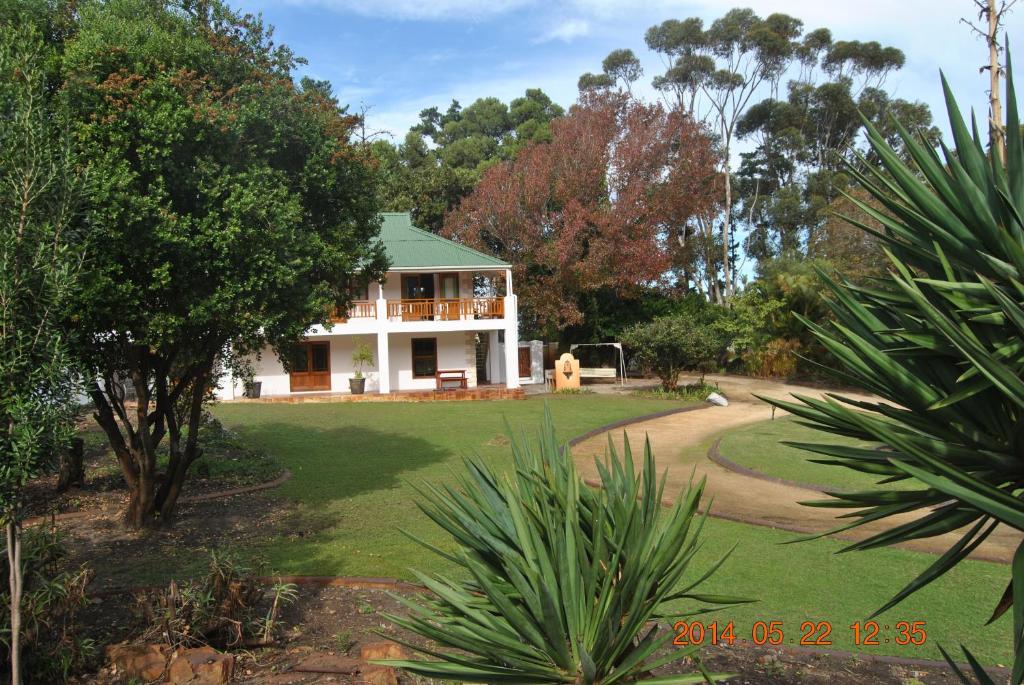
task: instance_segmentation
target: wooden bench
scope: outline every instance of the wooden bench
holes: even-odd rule
[[[468,379],[466,374],[466,370],[437,370],[435,375],[436,379],[436,389],[440,391],[462,389],[468,389]]]

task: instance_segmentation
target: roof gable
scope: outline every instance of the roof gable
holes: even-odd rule
[[[509,264],[496,258],[424,230],[414,227],[410,213],[387,212],[381,214],[382,222],[380,234],[380,240],[384,247],[393,269],[434,268],[448,267],[509,268]]]

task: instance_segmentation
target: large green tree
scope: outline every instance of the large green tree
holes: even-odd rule
[[[21,682],[20,638],[23,579],[20,526],[23,516],[23,490],[28,481],[44,473],[57,449],[70,438],[77,378],[59,327],[60,314],[74,288],[82,261],[71,227],[82,182],[53,92],[48,88],[47,67],[49,53],[39,32],[32,30],[31,21],[0,23],[0,522],[5,526],[10,608],[10,634],[3,637],[10,649],[13,684]]]
[[[358,271],[371,278],[381,275],[386,262],[374,239],[379,229],[371,171],[362,149],[349,142],[357,118],[344,114],[322,84],[295,85],[292,72],[298,60],[286,46],[275,46],[259,19],[237,14],[218,1],[112,0],[79,4],[77,31],[64,48],[63,89],[71,106],[72,128],[79,147],[97,169],[85,239],[94,256],[76,300],[68,311],[67,327],[90,374],[89,394],[130,489],[126,523],[133,527],[170,522],[189,467],[202,454],[198,430],[204,405],[222,370],[242,366],[241,357],[271,344],[284,354],[313,322],[324,322],[331,308],[347,306],[349,279]],[[167,464],[158,468],[158,449],[167,450]]]
[[[652,28],[645,34],[648,47],[664,56],[669,65],[665,73],[654,79],[655,88],[675,96],[678,107],[687,107],[692,116],[699,107],[701,117],[706,119],[717,136],[721,149],[723,188],[722,214],[719,218],[722,281],[713,294],[718,301],[728,300],[733,294],[737,280],[732,155],[740,121],[756,94],[766,88],[773,93],[794,59],[802,26],[801,20],[777,12],[763,18],[749,9],[733,9],[714,21],[706,30],[701,20],[695,17],[684,21],[670,20]]]
[[[512,100],[508,105],[493,97],[480,98],[465,108],[454,100],[444,113],[436,107],[424,109],[417,124],[413,126],[399,146],[380,140],[373,143],[372,148],[379,165],[378,186],[382,208],[394,211],[411,211],[418,225],[434,232],[440,232],[446,214],[471,192],[487,169],[501,161],[512,159],[525,144],[551,140],[550,122],[565,112],[540,89],[527,89],[523,96]]]

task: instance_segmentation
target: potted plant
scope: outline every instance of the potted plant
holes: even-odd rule
[[[363,394],[365,390],[365,379],[362,372],[364,364],[374,364],[374,359],[373,354],[369,345],[357,338],[355,341],[355,348],[352,357],[352,361],[356,370],[353,377],[349,379],[350,390],[352,394]]]

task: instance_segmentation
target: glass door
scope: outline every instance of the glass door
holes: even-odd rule
[[[402,316],[404,321],[432,320],[434,316],[435,300],[434,274],[403,274],[402,279]]]
[[[457,273],[447,273],[439,275],[441,294],[440,312],[442,320],[458,320],[460,316],[459,283],[459,278]]]

